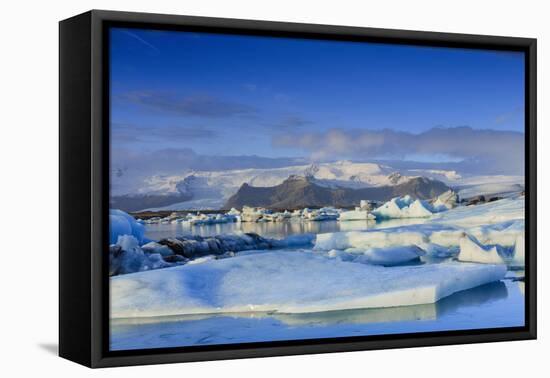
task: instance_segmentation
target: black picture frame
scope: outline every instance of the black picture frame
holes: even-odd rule
[[[536,339],[536,61],[536,39],[336,26],[153,14],[93,10],[60,22],[59,81],[60,172],[59,277],[59,356],[90,367],[101,367],[273,356],[472,343]],[[107,31],[110,26],[121,26],[173,30],[189,30],[228,33],[355,41],[363,41],[466,48],[521,51],[525,53],[525,136],[526,232],[525,327],[356,337],[156,349],[113,352],[108,349],[108,255],[104,252],[108,246],[109,144],[109,96]]]

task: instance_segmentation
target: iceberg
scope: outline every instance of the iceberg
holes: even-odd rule
[[[458,258],[460,261],[473,262],[488,264],[504,264],[504,260],[499,256],[496,246],[486,247],[480,244],[478,240],[468,235],[466,235],[460,239],[460,251]]]
[[[411,218],[422,218],[431,217],[434,211],[431,205],[421,200],[414,200],[409,196],[394,198],[376,209],[372,213],[378,219],[388,219]]]
[[[114,209],[110,209],[109,212],[110,238],[110,244],[115,244],[120,236],[125,235],[131,235],[135,237],[140,244],[143,240],[143,237],[145,230],[143,225],[139,222],[135,220],[132,216],[121,210]]]
[[[506,267],[502,265],[478,264],[451,262],[447,263],[404,266],[388,268],[379,266],[340,261],[316,253],[295,251],[290,252],[278,251],[251,254],[187,265],[114,277],[110,278],[111,318],[143,317],[194,314],[270,311],[280,313],[304,313],[348,309],[392,307],[433,303],[456,292],[503,279],[506,273]]]

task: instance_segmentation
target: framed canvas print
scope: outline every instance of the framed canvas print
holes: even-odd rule
[[[92,11],[60,22],[60,355],[90,367],[98,367],[527,339],[536,338],[536,95],[536,41],[532,39],[101,11]]]

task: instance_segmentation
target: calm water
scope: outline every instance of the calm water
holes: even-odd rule
[[[340,222],[336,221],[304,222],[270,222],[258,223],[252,222],[230,223],[226,223],[210,225],[192,226],[185,224],[154,224],[146,225],[146,229],[145,236],[153,240],[158,240],[162,238],[190,234],[205,236],[211,236],[239,232],[253,232],[266,237],[281,238],[291,235],[307,233],[312,233],[316,234],[343,231],[358,231],[368,229],[394,227],[412,224],[418,224],[426,222],[426,219],[417,218],[415,219],[402,219],[388,220],[380,222],[370,221],[358,221]]]
[[[524,275],[523,271],[509,271],[505,280],[454,294],[433,304],[388,308],[338,311],[304,314],[278,314],[256,313],[201,315],[121,320],[112,320],[111,325],[111,350],[119,350],[253,342],[388,334],[524,326],[524,303],[523,282],[513,280]],[[189,227],[181,224],[146,225],[146,236],[154,240],[193,233],[205,236],[238,232],[254,232],[264,236],[278,238],[301,233],[321,233],[391,227],[422,223],[422,219],[375,222],[354,221],[350,222],[327,221],[321,222],[233,223]]]

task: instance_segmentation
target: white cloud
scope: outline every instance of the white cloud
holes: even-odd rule
[[[459,127],[449,128],[437,127],[418,134],[386,129],[382,130],[344,129],[336,128],[322,132],[296,132],[277,135],[273,139],[274,147],[298,148],[315,160],[354,159],[383,159],[404,160],[411,156],[434,156],[434,163],[438,159],[459,160],[470,166],[478,164],[480,169],[486,173],[503,174],[523,174],[524,166],[524,134],[519,132],[488,130],[476,130],[469,127]]]

